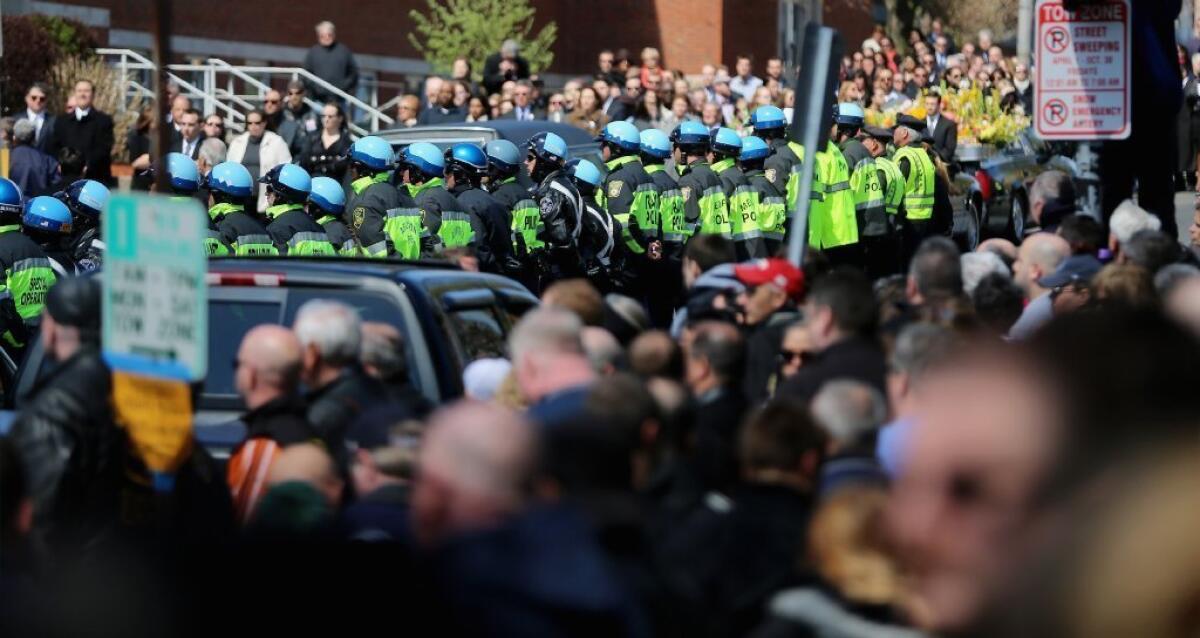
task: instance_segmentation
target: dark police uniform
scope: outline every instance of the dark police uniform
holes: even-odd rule
[[[415,207],[414,201],[389,183],[387,173],[379,173],[374,176],[360,177],[351,184],[352,195],[346,207],[346,223],[367,257],[382,258],[395,252],[385,230],[387,211],[394,209]]]

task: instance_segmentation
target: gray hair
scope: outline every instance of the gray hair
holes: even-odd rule
[[[325,31],[332,33],[336,32],[336,26],[330,21],[326,20],[319,23],[315,26],[315,31],[318,33]]]
[[[31,145],[36,137],[36,127],[34,123],[26,119],[15,120],[12,133],[14,145]]]
[[[510,360],[515,364],[527,354],[563,354],[584,355],[582,340],[583,323],[576,314],[568,310],[551,306],[530,310],[516,325],[509,337]]]
[[[405,345],[403,336],[372,330],[365,330],[361,332],[360,359],[363,364],[375,368],[379,373],[382,380],[393,382],[408,381],[408,367],[405,355]]]
[[[324,361],[332,365],[348,365],[359,360],[362,337],[361,319],[357,310],[350,306],[337,301],[322,299],[314,299],[303,304],[297,312],[293,325],[294,330],[303,348],[313,344]]]
[[[989,251],[979,252],[965,253],[960,257],[962,274],[963,290],[968,296],[972,296],[978,284],[988,275],[995,273],[1011,279],[1011,272],[997,254]]]
[[[625,368],[625,352],[615,337],[607,329],[591,326],[585,326],[581,335],[584,350],[594,371],[601,374],[607,373],[608,369],[618,370]]]
[[[1144,230],[1161,230],[1161,220],[1136,204],[1131,200],[1126,199],[1117,207],[1110,218],[1109,223],[1110,232],[1114,235],[1120,244],[1126,244],[1137,233]]]
[[[895,130],[904,134],[907,140],[919,142],[923,136],[914,129],[906,126],[897,126]]]
[[[510,55],[515,57],[519,52],[520,47],[517,41],[513,39],[506,39],[500,49],[500,50],[503,55]]]
[[[887,405],[882,393],[875,388],[860,381],[845,379],[831,381],[824,384],[813,400],[811,409],[814,417],[834,442],[843,447],[856,444],[883,424],[887,416]]]
[[[226,161],[227,153],[227,147],[223,140],[216,137],[206,138],[202,141],[198,150],[198,157],[204,159],[210,167]]]
[[[1200,268],[1190,264],[1171,264],[1161,268],[1154,276],[1154,285],[1160,299],[1164,299],[1182,282],[1193,278],[1200,277]]]
[[[924,374],[932,365],[945,358],[954,345],[954,335],[948,328],[929,323],[915,323],[907,326],[899,332],[889,360],[889,366],[893,372],[908,374],[910,378],[917,378]]]
[[[1030,187],[1028,199],[1031,206],[1036,202],[1059,202],[1073,204],[1075,199],[1075,193],[1074,184],[1070,176],[1060,170],[1050,170],[1039,174]]]

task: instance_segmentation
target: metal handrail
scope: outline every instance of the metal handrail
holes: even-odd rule
[[[260,91],[260,95],[256,99],[262,100],[265,93],[273,88],[245,71],[240,67],[236,67],[219,58],[208,58],[206,62],[242,80]],[[347,121],[347,128],[356,135],[361,136],[370,135],[369,131],[353,122]],[[322,108],[322,104],[305,96],[305,103],[319,113]]]
[[[300,67],[273,67],[251,66],[241,66],[237,68],[247,73],[282,74],[291,74],[294,80],[302,77],[326,90],[350,104],[365,111],[371,116],[372,130],[378,130],[380,120],[391,125],[395,120],[359,99],[347,93]]]

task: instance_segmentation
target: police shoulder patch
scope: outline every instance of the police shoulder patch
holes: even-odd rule
[[[614,180],[608,184],[608,198],[615,198],[619,196],[621,192],[624,185],[623,181],[619,180]]]
[[[683,186],[685,187],[681,187],[682,199],[686,202],[690,200],[692,192],[692,187],[688,186]]]
[[[352,224],[355,229],[359,229],[364,222],[366,209],[362,207],[356,207],[352,214]]]
[[[774,168],[767,168],[764,173],[767,180],[773,184],[776,182],[777,174],[777,170]]]

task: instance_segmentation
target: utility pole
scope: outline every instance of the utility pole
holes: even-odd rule
[[[157,192],[164,195],[170,193],[166,162],[166,155],[169,151],[171,127],[162,121],[164,108],[169,109],[166,92],[168,67],[171,58],[170,39],[172,20],[172,0],[155,0],[154,28],[153,37],[154,44],[153,59],[156,70],[154,77],[154,93],[156,97],[155,117],[159,118],[154,143],[155,186]]]
[[[1020,61],[1026,64],[1030,64],[1032,49],[1033,13],[1035,0],[1020,0],[1018,12],[1017,54]]]

